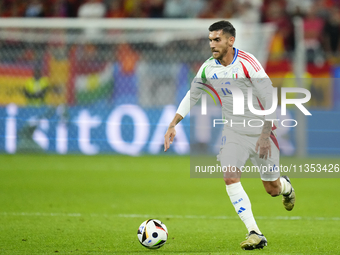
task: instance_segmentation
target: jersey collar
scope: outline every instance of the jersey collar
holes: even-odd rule
[[[234,50],[234,57],[232,63],[229,65],[234,64],[235,60],[236,61],[238,54],[239,50],[235,48],[233,48]]]
[[[238,54],[239,50],[237,48],[233,47],[234,51],[234,55],[233,60],[230,65],[234,64],[235,60],[236,61]],[[220,65],[222,64],[218,61],[220,60],[215,59],[215,63],[218,65]]]

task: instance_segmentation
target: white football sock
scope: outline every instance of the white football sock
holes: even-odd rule
[[[291,193],[292,188],[291,184],[285,179],[286,178],[280,177],[281,186],[281,190],[280,194],[285,195],[287,195]]]
[[[235,209],[242,221],[243,221],[249,232],[253,230],[259,234],[262,234],[257,225],[252,213],[250,200],[243,188],[240,182],[229,185],[226,185],[226,189],[230,199]]]

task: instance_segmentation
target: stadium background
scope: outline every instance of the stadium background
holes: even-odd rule
[[[210,56],[203,30],[200,34],[192,34],[193,38],[186,38],[181,34],[148,34],[152,30],[140,29],[135,38],[131,37],[133,30],[118,29],[117,23],[115,29],[84,29],[77,28],[43,29],[25,28],[3,27],[1,31],[0,85],[0,113],[2,117],[0,150],[7,153],[37,150],[63,154],[68,153],[96,154],[101,153],[113,153],[133,155],[161,153],[161,135],[165,130],[165,125],[190,86],[190,82],[202,62]],[[340,92],[336,82],[339,75],[339,14],[337,1],[306,1],[302,4],[295,1],[216,1],[192,1],[190,9],[187,1],[2,1],[2,17],[81,17],[84,24],[91,23],[91,18],[129,18],[133,17],[154,18],[227,18],[243,24],[252,24],[257,22],[263,26],[272,25],[277,27],[271,32],[259,30],[258,34],[267,37],[264,50],[255,47],[263,44],[253,40],[244,46],[242,34],[246,28],[239,29],[241,35],[236,42],[236,46],[255,54],[277,87],[298,86],[294,80],[295,41],[294,17],[303,17],[305,55],[304,70],[304,85],[313,94],[308,106],[314,117],[306,119],[306,131],[284,130],[279,139],[284,156],[297,154],[295,137],[306,136],[305,155],[338,154],[340,149],[338,131],[334,126],[340,106],[339,100]],[[181,145],[175,146],[174,154],[189,154],[189,121],[183,120],[185,137],[181,136]],[[27,92],[35,73],[48,79],[44,88],[32,88],[32,92]],[[144,122],[140,128],[135,128],[137,122]],[[148,24],[157,23],[157,19],[151,19]],[[199,142],[199,138],[192,138],[192,143]],[[290,114],[294,116],[296,108]],[[118,121],[118,126],[111,122]]]
[[[338,124],[340,105],[340,56],[339,52],[340,8],[338,1],[326,0],[305,1],[283,0],[227,0],[221,1],[191,0],[128,0],[104,1],[58,0],[38,1],[2,0],[0,4],[0,71],[0,190],[3,195],[0,199],[0,254],[89,253],[139,254],[145,249],[138,244],[135,234],[140,223],[150,217],[160,218],[168,227],[171,238],[163,249],[168,252],[194,254],[198,252],[217,254],[227,251],[237,254],[245,229],[228,200],[224,187],[219,180],[201,180],[189,178],[190,146],[202,143],[202,137],[190,137],[190,120],[186,117],[178,127],[177,139],[168,154],[163,152],[163,135],[179,103],[189,88],[191,80],[204,60],[211,56],[207,40],[207,26],[216,20],[229,19],[237,26],[236,46],[253,53],[260,61],[276,87],[299,86],[296,77],[296,63],[300,61],[298,76],[303,79],[303,86],[311,91],[312,98],[307,107],[313,115],[305,119],[301,129],[281,129],[279,136],[283,164],[339,164],[340,140]],[[262,226],[271,246],[265,253],[335,254],[339,249],[339,244],[334,242],[339,223],[338,179],[294,179],[294,187],[299,190],[299,205],[289,214],[283,211],[280,201],[273,202],[271,197],[265,195],[262,186],[254,180],[244,179],[243,184],[250,197],[257,222]],[[296,44],[298,33],[293,18],[302,18],[303,50]],[[289,107],[289,116],[295,117],[297,109]],[[273,224],[281,230],[272,229]]]

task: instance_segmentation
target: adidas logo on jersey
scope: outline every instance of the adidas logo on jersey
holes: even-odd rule
[[[211,79],[218,79],[217,75],[216,74],[215,72]]]

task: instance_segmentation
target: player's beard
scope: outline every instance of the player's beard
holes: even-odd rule
[[[218,51],[219,53],[216,57],[213,53],[213,57],[218,60],[222,60],[224,56],[226,56],[228,52],[228,47],[224,48],[222,50]],[[214,54],[214,51],[213,52]]]

